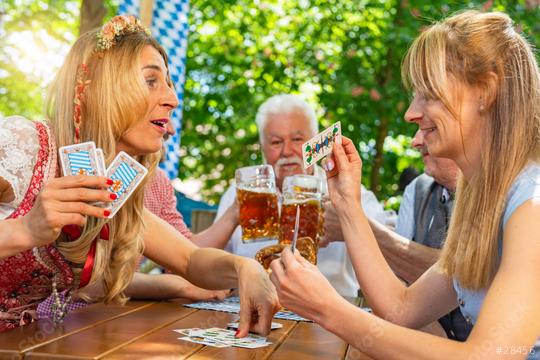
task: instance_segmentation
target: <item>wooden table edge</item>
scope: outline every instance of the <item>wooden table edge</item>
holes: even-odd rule
[[[111,320],[113,320],[140,310],[150,306],[156,303],[155,300],[154,302],[142,303],[141,305],[116,315],[110,317],[105,319],[100,320],[94,323],[84,326],[72,331],[65,333],[44,341],[38,344],[32,345],[30,347],[20,350],[19,353],[23,359],[27,353],[45,345],[46,345],[77,333],[83,331]]]

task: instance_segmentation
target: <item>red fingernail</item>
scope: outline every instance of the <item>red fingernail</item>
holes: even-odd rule
[[[113,180],[111,179],[107,179],[107,182],[106,180],[107,185],[113,185]]]
[[[117,199],[117,195],[113,193],[110,193],[109,195],[111,200],[115,200]]]
[[[237,337],[240,331],[240,329],[237,329],[236,333],[235,331],[235,337]]]
[[[104,216],[106,217],[110,217],[108,216],[112,213],[108,210],[104,210]]]

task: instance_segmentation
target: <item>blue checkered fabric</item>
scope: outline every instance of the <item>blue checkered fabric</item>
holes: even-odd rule
[[[172,120],[176,133],[166,141],[166,159],[160,166],[167,174],[170,179],[176,178],[178,174],[179,160],[179,153],[182,125],[182,113],[184,101],[185,65],[187,45],[187,39],[189,27],[188,23],[189,5],[189,0],[155,0],[154,4],[152,24],[152,33],[167,52],[169,57],[169,69],[173,83],[175,84],[176,91],[179,101],[179,107],[173,112]],[[119,13],[124,14],[133,14],[138,15],[140,11],[140,0],[121,0],[119,8]]]
[[[119,1],[119,14],[122,14],[135,15],[140,18],[140,0],[123,0]]]

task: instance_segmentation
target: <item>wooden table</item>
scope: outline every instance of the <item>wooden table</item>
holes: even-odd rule
[[[283,323],[283,328],[272,331],[267,340],[273,342],[270,346],[258,349],[226,348],[221,349],[178,340],[181,335],[171,330],[174,329],[201,327],[224,327],[239,317],[235,314],[186,308],[175,302],[130,301],[124,306],[96,304],[74,311],[67,316],[63,324],[55,327],[49,320],[43,320],[0,334],[0,359],[146,359],[155,358],[178,359],[284,359],[288,360],[307,359],[369,359],[339,338],[316,324],[275,319],[273,321]]]

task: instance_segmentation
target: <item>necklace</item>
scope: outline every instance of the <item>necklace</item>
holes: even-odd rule
[[[53,280],[52,285],[52,294],[53,300],[50,307],[52,316],[53,323],[58,324],[62,323],[68,311],[67,307],[70,302],[72,298],[71,289],[66,290],[60,293],[58,292],[57,287],[56,280]]]

